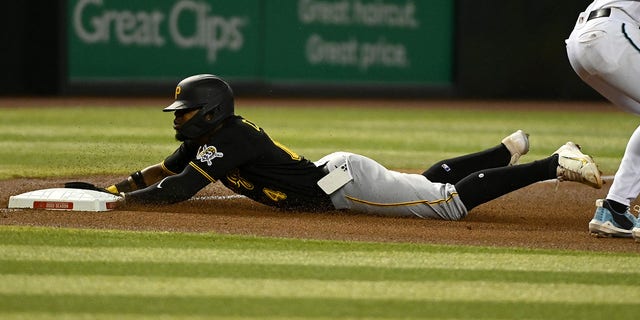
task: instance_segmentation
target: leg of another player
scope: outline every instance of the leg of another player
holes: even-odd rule
[[[613,183],[608,193],[607,198],[616,202],[624,206],[625,209],[629,206],[631,201],[637,197],[640,193],[640,126],[634,132],[628,142],[620,165],[615,175]],[[621,210],[618,212],[624,212],[625,210]]]
[[[607,195],[606,199],[596,201],[596,210],[593,218],[589,223],[589,230],[591,234],[598,236],[631,237],[634,233],[638,233],[634,228],[637,224],[636,217],[631,214],[629,210],[630,203],[640,194],[640,126],[634,132],[629,140],[619,167],[615,175],[613,183]]]

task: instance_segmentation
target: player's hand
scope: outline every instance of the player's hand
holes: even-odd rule
[[[125,193],[123,192],[120,193],[115,195],[119,196],[115,204],[115,209],[121,209],[126,206],[126,200]]]

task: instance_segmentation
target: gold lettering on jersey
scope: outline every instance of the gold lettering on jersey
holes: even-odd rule
[[[245,119],[242,119],[242,122],[254,128],[255,130],[260,131],[260,130],[259,126],[258,126],[250,121]]]
[[[280,191],[272,190],[273,189],[264,188],[263,191],[264,194],[268,197],[275,202],[286,200],[287,196],[286,194]]]
[[[179,95],[181,92],[181,87],[179,86],[177,86],[175,90],[175,99],[177,100]]]
[[[230,171],[227,175],[227,180],[233,185],[237,188],[243,188],[247,190],[252,190],[254,189],[254,185],[250,182],[240,176],[239,170],[236,170],[238,169]]]

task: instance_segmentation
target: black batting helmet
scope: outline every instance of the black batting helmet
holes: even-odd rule
[[[234,114],[234,100],[233,93],[229,85],[223,80],[215,75],[207,74],[201,74],[188,77],[179,82],[175,90],[175,102],[162,110],[165,112],[173,112],[178,110],[195,109],[201,109],[195,115],[180,127],[179,132],[186,137],[192,139],[200,136],[211,130],[223,120]]]

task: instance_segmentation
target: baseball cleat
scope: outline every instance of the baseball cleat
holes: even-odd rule
[[[612,209],[606,200],[598,199],[596,202],[596,210],[593,218],[589,223],[589,231],[591,235],[598,237],[632,237],[632,227],[635,231],[634,225],[638,225],[637,219],[628,210],[624,213],[618,213]],[[635,241],[639,241],[637,237]]]
[[[500,142],[505,145],[511,154],[511,159],[508,165],[513,165],[517,164],[520,157],[526,154],[529,150],[529,139],[528,141],[529,134],[525,133],[521,130],[517,130],[517,131],[506,137]]]
[[[640,242],[640,218],[636,218],[636,221],[631,233],[636,242]]]
[[[593,187],[598,189],[602,187],[603,184],[600,172],[596,164],[591,157],[582,153],[579,146],[572,142],[568,142],[553,153],[559,155],[558,160],[557,177],[559,181],[570,181],[579,182]]]

